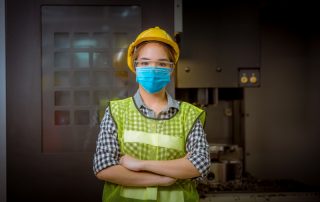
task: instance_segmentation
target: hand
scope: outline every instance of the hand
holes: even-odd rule
[[[144,161],[135,158],[128,155],[125,155],[120,158],[120,165],[121,165],[126,168],[133,171],[141,171],[142,169],[142,162]]]
[[[159,184],[159,186],[169,186],[175,183],[177,179],[166,176],[163,176],[162,179],[163,179],[163,183]]]

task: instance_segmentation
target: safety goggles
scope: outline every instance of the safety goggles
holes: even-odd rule
[[[135,60],[134,63],[135,67],[148,67],[152,66],[159,67],[172,68],[174,67],[174,63],[173,62],[165,61],[146,60]]]

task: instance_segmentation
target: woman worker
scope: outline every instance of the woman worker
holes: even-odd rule
[[[130,70],[136,74],[136,80],[139,84],[138,90],[134,96],[121,100],[111,101],[106,109],[104,117],[101,123],[94,158],[94,172],[98,179],[105,181],[103,192],[103,201],[107,202],[112,201],[116,202],[127,201],[193,202],[198,201],[199,197],[196,188],[195,179],[205,177],[209,171],[210,161],[207,142],[203,128],[205,116],[204,111],[188,103],[175,100],[165,90],[179,57],[179,47],[166,32],[158,27],[144,30],[128,48],[127,62]]]

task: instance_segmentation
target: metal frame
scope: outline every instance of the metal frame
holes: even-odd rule
[[[183,13],[182,6],[183,0],[174,0],[174,32],[175,34],[180,33],[184,32],[183,31],[183,18],[182,11]]]
[[[5,65],[6,67],[5,52],[5,0],[0,0],[0,201],[6,202],[6,72]]]

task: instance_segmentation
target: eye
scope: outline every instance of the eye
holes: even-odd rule
[[[167,63],[161,62],[160,61],[159,66],[163,67],[167,67],[169,65]]]
[[[141,64],[141,66],[148,66],[149,64],[149,62],[145,61],[143,61],[139,64]]]

